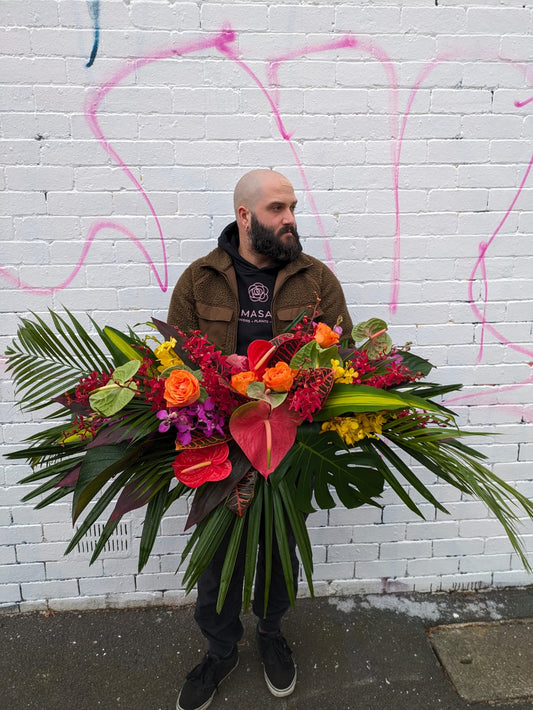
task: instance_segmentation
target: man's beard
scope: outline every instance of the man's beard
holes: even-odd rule
[[[302,248],[296,226],[289,225],[281,228],[276,232],[259,221],[253,212],[251,216],[250,233],[251,245],[253,250],[257,253],[271,258],[276,261],[284,263],[290,262],[296,259],[302,251]],[[282,241],[282,236],[289,232],[292,234],[292,238]]]

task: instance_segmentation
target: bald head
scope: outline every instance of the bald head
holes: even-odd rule
[[[234,193],[234,206],[239,238],[239,252],[243,258],[261,268],[275,262],[288,262],[293,260],[302,252],[294,213],[297,201],[292,184],[285,176],[276,171],[265,169],[256,169],[245,174],[236,185]]]
[[[288,179],[279,172],[267,169],[255,169],[242,176],[236,185],[234,192],[234,207],[236,218],[238,215],[238,211],[241,206],[253,212],[259,200],[264,199],[267,192],[273,189],[288,189],[293,190],[292,185]]]

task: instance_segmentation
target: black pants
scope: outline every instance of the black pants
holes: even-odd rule
[[[217,615],[216,608],[222,568],[231,533],[231,528],[224,538],[208,567],[198,581],[198,594],[195,613],[195,619],[209,643],[210,652],[219,656],[227,656],[243,636],[243,626],[240,619],[242,606],[243,586],[246,552],[246,534],[243,534],[232,577],[221,613]],[[280,623],[290,604],[276,538],[274,532],[272,542],[272,569],[267,611],[264,616],[265,561],[264,556],[264,529],[261,525],[254,591],[253,612],[261,621],[261,626],[264,631],[277,631],[280,627]],[[299,565],[295,549],[295,539],[291,527],[287,524],[287,535],[291,559],[295,595],[297,590]]]

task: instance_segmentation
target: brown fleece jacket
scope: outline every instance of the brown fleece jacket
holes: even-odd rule
[[[238,312],[239,307],[236,276],[230,255],[218,246],[210,253],[192,263],[178,280],[172,295],[167,319],[168,323],[176,326],[183,331],[199,329],[216,345],[228,354],[235,352],[237,340]],[[316,258],[302,253],[296,259],[280,269],[275,282],[272,305],[272,326],[274,335],[280,334],[304,309],[309,308],[311,314],[319,296],[318,319],[332,326],[342,317],[343,337],[350,337],[352,324],[340,283],[328,267]]]

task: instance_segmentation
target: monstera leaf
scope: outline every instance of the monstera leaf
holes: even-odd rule
[[[297,441],[276,471],[273,477],[273,483],[286,476],[287,480],[296,484],[296,507],[307,514],[315,511],[312,502],[313,493],[318,508],[325,509],[335,507],[335,502],[329,490],[329,486],[334,486],[343,504],[350,509],[367,503],[375,506],[379,504],[374,499],[380,495],[383,489],[384,479],[377,465],[377,455],[372,452],[364,453],[359,449],[348,450],[338,435],[334,432],[320,433],[320,427],[316,424],[302,424],[298,430]]]

